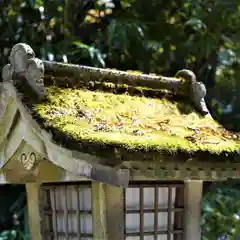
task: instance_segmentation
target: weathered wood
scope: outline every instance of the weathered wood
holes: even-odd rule
[[[40,240],[42,239],[41,222],[40,205],[39,196],[40,192],[39,185],[38,183],[29,183],[27,184],[26,185],[27,198],[28,212],[28,218],[30,234],[31,237],[29,238],[32,240]]]
[[[193,159],[192,161],[176,161],[176,157],[168,156],[165,157],[159,154],[159,158],[154,161],[156,162],[146,161],[128,161],[124,162],[121,166],[122,168],[126,168],[131,170],[131,175],[130,179],[137,178],[138,175],[153,179],[176,180],[195,180],[214,181],[225,180],[229,178],[239,178],[240,174],[240,163],[235,162],[230,164],[227,162],[217,162],[209,158],[208,162]]]
[[[0,169],[0,185],[6,183],[6,180],[4,172]],[[1,151],[0,153],[1,154]],[[1,158],[1,155],[0,156]]]
[[[95,181],[99,181],[100,182],[117,186],[126,187],[128,186],[130,175],[128,170],[118,169],[120,170],[106,166],[102,166],[98,164],[94,164],[92,167],[91,175],[89,178]]]
[[[93,181],[92,184],[92,206],[93,226],[93,240],[107,240],[108,238],[107,234],[106,221],[106,210],[105,191],[105,185],[102,183],[97,182]]]
[[[160,89],[168,90],[179,94],[183,93],[188,94],[189,87],[189,83],[179,80],[175,78],[159,76],[143,74],[133,74],[123,71],[108,69],[104,69],[92,67],[77,65],[61,63],[55,62],[43,61],[46,75],[51,75],[51,77],[58,77],[66,78],[72,81],[72,85],[76,84],[79,82],[93,81],[104,82],[108,82],[116,84],[125,84],[131,86],[136,86],[149,88],[161,90]]]
[[[193,180],[189,181],[185,181],[184,194],[184,207],[185,211],[184,218],[184,240],[200,240],[201,238],[201,205],[202,191],[203,181]]]
[[[4,87],[3,87],[1,83],[0,88],[0,123],[5,117],[7,108],[9,104],[12,100],[10,95],[9,92],[5,91]]]
[[[9,162],[13,162],[17,159],[22,142],[25,142],[33,148],[33,152],[37,153],[43,158],[48,159],[48,161],[57,166],[60,170],[56,172],[54,179],[50,179],[51,175],[50,173],[46,179],[44,174],[40,174],[42,177],[37,179],[42,182],[51,181],[58,181],[58,176],[64,181],[68,181],[68,177],[64,177],[64,171],[72,174],[71,180],[76,180],[82,177],[113,185],[127,187],[129,175],[127,171],[118,171],[114,168],[107,166],[112,164],[113,159],[100,157],[96,155],[73,151],[57,145],[53,140],[51,134],[46,132],[32,117],[22,103],[14,86],[9,82],[5,82],[1,84],[1,100],[9,103],[5,106],[4,117],[1,121],[0,128],[0,146],[1,158],[0,167],[6,172],[7,168],[3,167]],[[179,154],[176,162],[176,156],[163,155],[165,153],[150,153],[128,152],[122,149],[116,158],[119,165],[119,155],[122,157],[120,161],[125,161],[119,166],[114,166],[120,169],[128,168],[133,175],[139,174],[149,178],[163,179],[168,180],[184,180],[188,179],[195,180],[223,180],[229,178],[236,178],[240,176],[240,165],[237,159],[237,155],[233,157],[234,154],[213,156],[210,154],[197,156],[183,155]],[[22,180],[36,180],[32,177],[21,177],[17,183],[27,183]],[[17,180],[15,176],[15,165],[12,169],[8,168],[8,174],[14,176],[14,181]],[[30,175],[40,175],[37,172],[38,168],[31,168]],[[41,164],[41,172],[45,172],[43,168]]]
[[[38,165],[34,171],[35,176],[37,181],[42,183],[47,182],[61,182],[61,180],[64,170],[55,165],[51,162],[45,159],[41,161],[40,161]]]
[[[123,240],[124,238],[124,198],[123,193],[124,189],[109,185],[106,185],[106,196],[107,216],[107,226],[108,240]]]
[[[203,83],[197,82],[195,74],[191,71],[186,69],[181,70],[177,72],[175,78],[159,76],[143,74],[132,74],[128,72],[116,70],[91,67],[70,64],[53,62],[43,61],[47,78],[54,78],[55,84],[60,77],[62,83],[63,83],[62,79],[69,80],[64,83],[69,84],[73,86],[79,83],[79,82],[89,84],[89,82],[109,82],[115,84],[123,84],[134,87],[137,86],[159,90],[167,90],[177,95],[184,95],[189,97],[194,105],[201,113],[205,115],[209,113],[204,98],[206,95],[206,88]],[[185,80],[180,82],[179,78]]]
[[[96,156],[80,152],[76,153],[61,147],[49,141],[46,145],[47,154],[49,159],[55,164],[61,167],[71,173],[77,177],[83,177],[87,178],[91,180],[97,181],[118,186],[122,186],[127,187],[129,180],[129,171],[120,170],[98,163],[99,159],[101,159]]]
[[[13,124],[15,124],[17,119],[16,118],[20,115],[18,114],[17,113],[17,106],[15,105],[15,101],[11,98],[8,103],[3,114],[4,114],[3,118],[1,119],[0,128],[0,145],[4,140],[7,141],[8,139],[8,137],[11,132],[13,128]]]

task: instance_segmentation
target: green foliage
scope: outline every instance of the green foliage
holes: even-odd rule
[[[237,181],[229,181],[221,183],[217,183],[213,185],[212,189],[204,196],[203,200],[202,209],[203,209],[202,216],[202,231],[203,233],[202,240],[222,239],[231,240],[235,240],[239,238],[240,232],[240,190],[239,185],[240,183],[238,179]]]
[[[0,240],[28,240],[28,230],[27,211],[26,196],[25,187],[22,185],[5,185],[0,187],[1,195],[4,195],[0,199],[1,210],[0,213]]]
[[[183,67],[193,69],[199,76],[209,66],[215,64],[214,56],[221,47],[236,50],[239,45],[239,33],[238,28],[240,20],[239,0],[232,0],[227,3],[223,0],[217,1],[202,1],[198,3],[190,1],[181,2],[177,1],[165,2],[167,1],[154,1],[150,2],[138,1],[53,1],[49,0],[47,4],[42,1],[33,1],[15,0],[8,4],[2,4],[2,8],[0,27],[1,33],[1,63],[5,62],[9,50],[14,43],[22,41],[31,44],[41,58],[60,61],[66,61],[104,67],[105,66],[114,67],[122,69],[136,69],[146,72],[162,73],[167,72],[171,73]]]
[[[239,122],[240,118],[240,110],[239,106],[240,102],[239,92],[240,88],[240,81],[239,83],[240,75],[240,61],[234,57],[231,61],[227,61],[228,64],[223,64],[217,69],[216,76],[216,84],[213,89],[214,93],[214,98],[211,99],[212,108],[216,111],[214,113],[217,118],[222,120],[225,125],[231,129],[238,131],[240,130]]]

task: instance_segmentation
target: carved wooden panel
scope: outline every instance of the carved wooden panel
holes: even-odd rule
[[[22,153],[20,157],[20,161],[23,165],[25,169],[29,171],[33,169],[37,162],[37,157],[35,153],[33,152],[31,152],[27,154],[26,153]]]
[[[5,173],[6,179],[7,182],[18,183],[18,184],[23,183],[36,181],[36,175],[34,171],[37,167],[39,162],[44,158],[29,145],[23,140],[22,140],[20,144],[17,147],[17,148],[14,153],[8,160],[2,168],[2,169]]]

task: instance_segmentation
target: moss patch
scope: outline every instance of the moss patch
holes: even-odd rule
[[[63,133],[70,135],[77,141],[86,141],[90,143],[111,145],[111,144],[133,150],[142,150],[147,151],[158,150],[166,150],[170,152],[175,152],[179,150],[188,152],[207,151],[213,153],[229,152],[238,151],[240,146],[239,141],[234,141],[234,135],[224,129],[209,116],[203,117],[194,111],[191,105],[185,103],[170,101],[165,98],[159,99],[140,96],[131,96],[127,94],[118,94],[80,89],[66,89],[51,86],[47,88],[47,99],[42,103],[33,105],[33,109],[34,113],[41,117],[45,126],[53,128]],[[184,108],[185,114],[180,110]]]

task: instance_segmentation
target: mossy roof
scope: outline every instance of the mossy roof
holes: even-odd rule
[[[214,154],[239,152],[240,143],[235,134],[228,131],[211,117],[210,114],[204,115],[200,114],[191,103],[188,96],[174,94],[158,89],[153,89],[135,86],[136,87],[130,87],[126,85],[101,82],[102,83],[93,82],[71,85],[67,84],[66,76],[60,80],[52,76],[49,84],[49,77],[46,73],[45,77],[46,97],[42,102],[31,102],[30,106],[33,116],[48,130],[54,132],[60,142],[64,145],[68,141],[74,141],[79,146],[84,149],[84,143],[88,146],[96,146],[101,148],[106,146],[123,148],[132,151],[156,152],[163,151],[174,154],[180,151],[193,154],[199,152],[206,152]],[[176,78],[175,81],[183,81]]]

